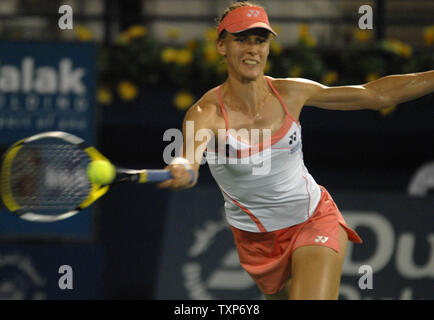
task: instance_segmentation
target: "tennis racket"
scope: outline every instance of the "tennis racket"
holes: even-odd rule
[[[1,166],[0,185],[1,198],[7,209],[25,220],[37,222],[52,222],[62,220],[73,216],[90,205],[106,193],[111,186],[121,183],[139,183],[160,182],[173,178],[169,170],[137,170],[120,168],[116,167],[116,177],[109,185],[100,185],[92,183],[89,179],[87,173],[87,168],[90,162],[96,160],[110,161],[93,147],[88,145],[83,139],[68,133],[59,131],[41,133],[21,140],[12,145],[4,154]],[[195,179],[195,174],[193,170],[189,170],[192,183]]]

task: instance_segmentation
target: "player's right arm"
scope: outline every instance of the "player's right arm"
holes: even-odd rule
[[[183,123],[183,136],[182,155],[178,156],[188,161],[188,164],[195,173],[195,181],[191,184],[191,177],[185,165],[181,164],[176,164],[176,160],[167,166],[165,169],[170,170],[173,178],[158,184],[159,188],[183,189],[193,187],[197,182],[200,164],[203,158],[203,154],[210,139],[214,139],[215,126],[216,106],[211,102],[201,99],[187,111]]]

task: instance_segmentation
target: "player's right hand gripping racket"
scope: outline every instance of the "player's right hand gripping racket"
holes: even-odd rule
[[[41,133],[18,141],[5,152],[1,166],[0,185],[1,198],[8,210],[16,214],[21,218],[29,221],[42,222],[51,222],[69,218],[90,205],[108,191],[110,186],[125,182],[137,183],[160,182],[173,178],[169,170],[137,170],[116,168],[116,178],[108,185],[98,185],[91,182],[87,174],[87,168],[90,162],[96,160],[110,161],[93,147],[88,145],[84,140],[71,134],[58,131]],[[195,174],[193,170],[189,170],[192,183],[195,179]]]

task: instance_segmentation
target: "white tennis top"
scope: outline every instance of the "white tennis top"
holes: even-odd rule
[[[280,102],[286,113],[285,121],[281,128],[271,136],[271,139],[265,139],[261,144],[254,146],[240,140],[228,131],[229,125],[219,86],[217,92],[219,97],[220,105],[226,124],[226,145],[224,150],[214,148],[209,145],[206,151],[206,157],[210,170],[220,189],[224,198],[226,218],[229,224],[239,229],[252,232],[267,232],[281,229],[304,222],[314,213],[321,196],[321,189],[305,167],[303,159],[301,135],[301,126],[290,114],[280,96],[273,86],[270,79],[266,78],[272,90]]]

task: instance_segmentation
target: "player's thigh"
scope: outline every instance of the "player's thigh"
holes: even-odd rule
[[[288,300],[289,298],[290,291],[291,279],[289,279],[283,289],[278,292],[274,294],[264,294],[266,300]]]
[[[339,289],[342,270],[348,241],[348,237],[344,228],[340,225],[339,234],[339,240],[340,248],[339,252],[325,246],[315,245],[304,246],[296,249],[292,255],[292,281],[290,291],[290,299],[337,299],[339,294]]]

